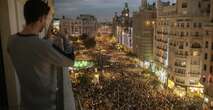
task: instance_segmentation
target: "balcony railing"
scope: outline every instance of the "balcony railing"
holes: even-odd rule
[[[184,73],[176,72],[176,76],[186,77],[185,76],[187,75]]]
[[[185,81],[182,81],[176,80],[176,83],[184,85],[185,83]]]
[[[157,39],[156,40],[156,41],[165,43],[169,43],[168,42],[167,40]]]
[[[175,63],[176,68],[177,67],[186,68],[186,65],[183,65]]]
[[[199,73],[189,73],[189,76],[192,77],[198,77],[202,75]]]
[[[167,51],[167,49],[159,46],[156,47],[159,49],[165,51]]]

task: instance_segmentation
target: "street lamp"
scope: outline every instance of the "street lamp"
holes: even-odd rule
[[[95,83],[98,84],[99,82],[99,74],[96,74],[94,75],[95,79]]]
[[[99,74],[95,74],[95,78],[98,79],[99,79]]]

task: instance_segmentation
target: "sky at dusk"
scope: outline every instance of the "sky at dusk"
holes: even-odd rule
[[[94,15],[101,21],[109,21],[111,20],[113,15],[114,15],[114,12],[116,12],[120,13],[123,7],[124,7],[124,3],[127,1],[129,5],[130,11],[131,14],[133,11],[137,11],[141,3],[141,0],[55,0],[56,10],[56,15],[57,17],[66,16],[71,17],[75,17],[81,14],[89,14]],[[151,5],[155,0],[148,0]],[[161,0],[164,1],[170,1],[168,0]],[[172,1],[176,1],[174,0],[169,0]]]

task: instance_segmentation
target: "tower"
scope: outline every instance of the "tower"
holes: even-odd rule
[[[129,3],[125,2],[125,6],[122,12],[122,16],[127,17],[129,17],[129,9],[128,4]]]
[[[156,12],[158,17],[160,13],[159,14],[161,6],[161,0],[156,0],[156,7],[157,11]]]
[[[122,11],[122,25],[126,28],[128,29],[130,23],[130,19],[129,10],[128,4],[129,3],[125,2],[125,5]]]
[[[147,0],[141,0],[141,7],[142,9],[146,9],[148,6],[147,7],[148,3],[147,5]]]
[[[156,0],[156,8],[158,9],[161,5],[161,0]]]

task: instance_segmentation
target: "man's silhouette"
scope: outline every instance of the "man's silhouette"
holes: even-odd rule
[[[65,52],[50,42],[46,40],[40,39],[38,35],[48,23],[50,23],[51,10],[49,6],[45,3],[40,0],[28,0],[24,6],[24,16],[26,23],[26,25],[22,31],[16,34],[11,36],[8,43],[8,51],[11,58],[14,66],[20,83],[21,97],[21,102],[22,110],[56,110],[56,100],[57,86],[56,73],[55,68],[51,65],[55,65],[57,67],[62,67],[69,66],[73,65],[74,61],[74,54],[73,49],[67,49],[64,47]]]

